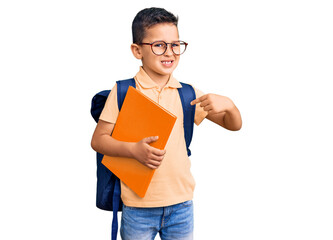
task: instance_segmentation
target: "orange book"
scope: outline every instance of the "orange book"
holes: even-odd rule
[[[174,125],[177,117],[165,109],[133,87],[129,87],[116,123],[112,135],[113,138],[120,141],[131,142],[137,142],[146,137],[155,136],[159,136],[158,141],[149,144],[154,147],[163,150],[165,147]],[[103,156],[102,163],[110,170],[124,183],[136,193],[139,197],[144,197],[155,171],[145,166],[135,159],[130,158]]]

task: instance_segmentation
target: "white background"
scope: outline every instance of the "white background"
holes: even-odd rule
[[[1,122],[0,129],[1,143],[0,190],[1,239],[110,239],[111,213],[95,209],[96,173],[95,153],[89,145],[95,124],[89,113],[91,97],[98,91],[112,88],[116,80],[133,77],[141,64],[130,53],[131,35],[131,23],[136,13],[143,8],[154,6],[163,7],[179,16],[180,38],[190,43],[174,75],[178,80],[191,83],[202,91],[230,97],[240,109],[244,127],[238,132],[230,132],[206,120],[195,130],[192,145],[192,170],[197,183],[195,194],[195,239],[252,240],[333,239],[333,156],[332,152],[333,120],[332,106],[333,54],[333,9],[329,1],[298,1],[294,0],[266,1],[141,1],[79,1],[69,0],[47,1],[8,1],[0,3],[0,36]]]

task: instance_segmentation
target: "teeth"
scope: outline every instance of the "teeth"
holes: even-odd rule
[[[171,61],[161,61],[166,64],[171,64]]]

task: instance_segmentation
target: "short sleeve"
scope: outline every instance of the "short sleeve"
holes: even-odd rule
[[[202,108],[204,107],[200,107],[200,104],[196,104],[195,116],[194,121],[197,126],[201,124],[201,122],[205,119],[208,114],[209,113]],[[197,89],[193,87],[195,91],[196,97],[197,98],[198,98],[204,95],[204,93],[198,89]]]
[[[111,123],[116,123],[117,118],[119,114],[119,112],[117,100],[117,84],[115,84],[115,85],[112,89],[107,99],[103,110],[101,114],[99,119]]]

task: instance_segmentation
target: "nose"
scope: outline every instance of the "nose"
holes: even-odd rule
[[[166,50],[164,54],[164,55],[168,55],[167,56],[173,55],[172,45],[171,44],[173,43],[167,43],[166,46]],[[169,46],[170,44],[170,48]]]

